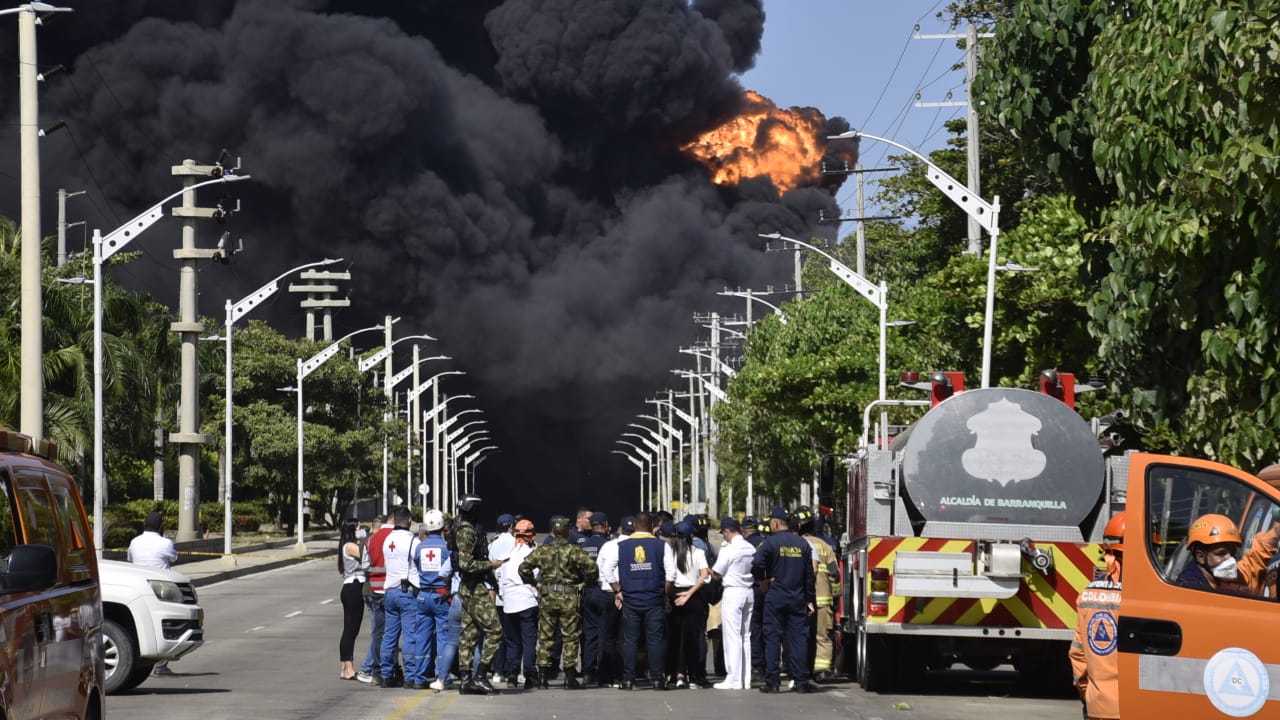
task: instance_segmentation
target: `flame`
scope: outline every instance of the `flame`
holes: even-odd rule
[[[745,179],[764,176],[769,177],[780,192],[803,186],[817,185],[821,178],[821,163],[825,150],[824,128],[826,121],[819,109],[808,107],[778,108],[774,102],[755,92],[746,91],[746,106],[742,113],[683,147],[683,151],[693,156],[711,171],[713,181],[718,184],[735,184]]]

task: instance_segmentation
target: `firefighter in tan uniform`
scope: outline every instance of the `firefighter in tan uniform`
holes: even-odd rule
[[[833,548],[824,540],[815,534],[815,515],[808,507],[799,507],[793,515],[797,531],[810,545],[812,549],[815,583],[816,611],[810,618],[810,639],[808,645],[809,664],[815,679],[825,680],[831,678],[834,652],[832,632],[834,623],[834,602],[841,592],[840,570]]]
[[[1116,620],[1120,609],[1123,542],[1125,527],[1125,513],[1121,511],[1112,517],[1104,531],[1103,547],[1106,564],[1106,577],[1093,581],[1081,591],[1077,604],[1078,618],[1075,634],[1069,653],[1074,682],[1085,705],[1085,716],[1091,720],[1116,720],[1120,719]]]

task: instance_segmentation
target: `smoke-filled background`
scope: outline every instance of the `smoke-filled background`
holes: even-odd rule
[[[790,282],[790,255],[765,253],[756,233],[778,231],[800,237],[835,232],[817,224],[818,212],[839,213],[817,170],[825,135],[848,127],[811,109],[773,115],[766,99],[746,95],[735,77],[754,63],[765,20],[761,0],[412,0],[376,3],[313,0],[168,2],[164,0],[122,0],[115,2],[63,2],[76,12],[51,17],[38,31],[41,68],[61,63],[68,71],[41,84],[41,124],[66,121],[68,130],[42,139],[44,229],[53,233],[56,188],[87,189],[89,197],[71,201],[70,217],[107,231],[181,186],[169,168],[187,158],[211,163],[223,147],[242,158],[249,182],[202,191],[199,204],[209,206],[226,191],[243,202],[230,227],[247,245],[232,267],[208,266],[200,274],[200,312],[218,317],[225,297],[239,298],[283,269],[326,256],[350,259],[352,307],[335,318],[335,334],[367,325],[388,314],[403,316],[396,334],[427,333],[439,338],[430,354],[447,353],[469,374],[447,388],[476,395],[502,452],[487,460],[479,474],[489,510],[545,514],[585,503],[614,512],[634,510],[639,485],[635,468],[609,450],[631,416],[650,408],[642,400],[675,381],[669,369],[692,365],[677,349],[699,337],[693,312],[743,312],[714,294],[726,287],[780,285]],[[176,224],[168,221],[138,241],[146,254],[117,275],[127,285],[172,300],[176,295]],[[0,159],[0,213],[18,217],[17,73],[0,77],[0,100],[14,150]],[[293,335],[304,325],[293,298],[282,293],[267,312],[274,325]],[[770,178],[725,171],[725,165],[776,157]],[[4,32],[0,57],[16,58],[16,32]],[[202,226],[200,245],[212,246],[218,230]],[[705,135],[727,123],[732,133]]]

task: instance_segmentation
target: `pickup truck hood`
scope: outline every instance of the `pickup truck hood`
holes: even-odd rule
[[[144,589],[150,594],[149,580],[163,580],[176,583],[190,583],[189,578],[180,573],[160,568],[104,559],[99,561],[100,584],[105,595],[110,587],[127,588],[133,591]]]

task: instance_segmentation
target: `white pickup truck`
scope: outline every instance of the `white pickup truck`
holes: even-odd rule
[[[158,661],[179,659],[203,644],[203,609],[199,606],[195,588],[186,576],[169,570],[117,561],[100,560],[99,567],[103,609],[102,642],[105,670],[104,690],[110,694],[133,689],[145,681]]]

